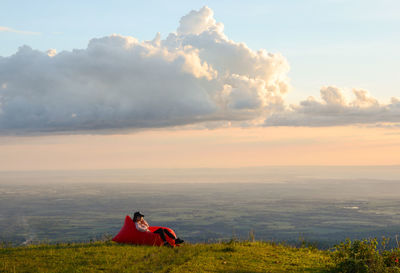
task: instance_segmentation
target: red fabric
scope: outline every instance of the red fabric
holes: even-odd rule
[[[149,245],[160,246],[164,244],[159,234],[151,233],[161,227],[154,226],[150,226],[149,229],[152,232],[141,232],[137,230],[135,224],[131,218],[127,215],[125,219],[125,222],[119,233],[111,240],[120,243],[134,244],[145,245]],[[167,241],[173,246],[175,245],[175,241],[166,235]],[[171,228],[162,227],[163,228],[168,230],[176,237],[175,233]]]

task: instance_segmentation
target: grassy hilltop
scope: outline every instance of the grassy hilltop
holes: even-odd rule
[[[244,242],[205,244],[190,244],[174,248],[125,245],[120,245],[109,242],[98,242],[94,243],[68,244],[49,245],[45,244],[22,247],[12,247],[0,248],[0,272],[143,272],[327,272],[332,264],[329,252],[307,248],[296,248],[277,244],[261,242]]]
[[[46,244],[18,247],[0,246],[0,272],[202,272],[303,272],[360,273],[400,273],[400,245],[396,236],[397,247],[390,249],[386,248],[389,238],[382,238],[380,243],[375,239],[357,240],[353,242],[346,240],[335,247],[334,251],[320,250],[313,247],[302,247],[298,248],[282,244],[267,242],[232,241],[228,243],[200,244],[190,244],[174,248],[127,245],[120,245],[110,241],[89,243],[61,244],[54,245]]]

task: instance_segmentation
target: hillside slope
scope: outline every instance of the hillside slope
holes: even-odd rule
[[[46,245],[46,244],[33,246],[0,248],[0,272],[327,272],[331,262],[328,252],[306,248],[295,248],[277,244],[261,242],[251,242],[186,245],[174,248],[125,245],[120,245],[109,242],[104,243],[96,242],[97,243]]]

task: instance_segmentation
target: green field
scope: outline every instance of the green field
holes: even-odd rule
[[[309,248],[296,248],[279,244],[260,242],[240,242],[205,244],[190,244],[174,248],[126,245],[121,245],[109,242],[95,242],[97,243],[65,244],[50,245],[46,244],[21,247],[8,247],[0,248],[0,272],[328,272],[332,265],[331,257],[328,252]]]

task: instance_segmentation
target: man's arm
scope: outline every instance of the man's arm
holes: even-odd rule
[[[149,232],[148,227],[138,222],[136,222],[135,225],[136,225],[136,229],[141,232]]]
[[[144,226],[145,224],[148,228],[149,226],[149,225],[146,221],[145,219],[142,219]]]

